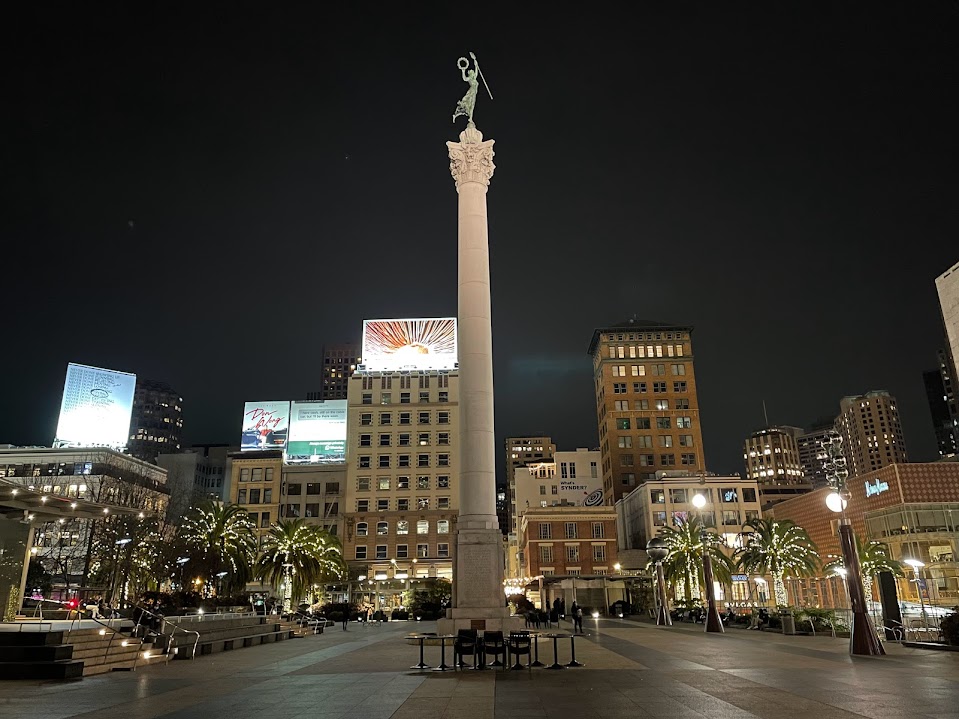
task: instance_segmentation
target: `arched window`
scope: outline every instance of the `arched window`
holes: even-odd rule
[[[449,534],[449,520],[437,520],[437,533],[442,534]]]
[[[388,522],[382,521],[377,523],[376,531],[377,535],[388,535]]]
[[[359,522],[356,526],[356,536],[368,536],[368,524],[365,522]]]

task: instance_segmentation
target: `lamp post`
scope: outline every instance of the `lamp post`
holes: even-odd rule
[[[704,578],[707,600],[707,611],[704,632],[724,633],[724,628],[716,605],[712,565],[707,545],[707,532],[704,522],[701,527],[700,539],[703,547],[703,562]],[[697,493],[692,499],[692,503],[696,508],[702,521],[701,511],[707,502],[705,495]]]
[[[658,536],[649,540],[646,549],[648,555],[655,563],[657,581],[657,625],[672,626],[672,621],[669,611],[666,593],[666,588],[662,563],[670,553],[665,541]]]
[[[845,509],[851,494],[843,486],[826,496],[826,505],[832,511],[841,514],[839,537],[844,567],[846,571],[846,585],[853,617],[850,627],[850,654],[856,655],[877,656],[885,654],[868,616],[855,537],[850,521],[845,515]]]
[[[920,602],[923,625],[926,634],[928,634],[928,622],[926,610],[922,593],[922,589],[920,571],[925,565],[922,561],[914,559],[905,559],[904,562],[912,567],[914,573],[917,593]]]

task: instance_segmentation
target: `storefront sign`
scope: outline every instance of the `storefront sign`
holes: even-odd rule
[[[889,488],[888,483],[880,481],[878,478],[873,483],[865,482],[865,487],[866,497],[879,494],[888,490]]]

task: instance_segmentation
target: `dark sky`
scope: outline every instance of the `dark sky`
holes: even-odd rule
[[[243,400],[298,398],[319,387],[321,346],[359,337],[362,318],[455,315],[456,197],[444,145],[463,128],[449,121],[464,88],[455,59],[474,50],[496,99],[479,96],[475,120],[496,143],[496,171],[489,194],[498,437],[544,431],[563,448],[598,444],[588,345],[593,329],[631,316],[692,324],[707,460],[713,472],[741,471],[741,439],[763,423],[763,398],[772,422],[805,425],[837,410],[840,396],[884,387],[899,397],[911,458],[931,459],[936,451],[920,373],[933,365],[941,334],[934,278],[959,259],[957,200],[957,4],[928,2],[729,6],[681,3],[616,5],[616,13],[545,6],[535,13],[475,4],[405,4],[392,15],[371,4],[351,16],[327,3],[310,15],[286,14],[265,6],[131,12],[125,5],[65,18],[47,7],[8,26],[2,164],[7,186],[1,220],[4,299],[0,443],[49,444],[53,437],[66,363],[75,360],[169,382],[184,395],[187,442],[237,441]]]

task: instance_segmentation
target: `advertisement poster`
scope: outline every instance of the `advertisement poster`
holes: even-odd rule
[[[328,400],[326,401],[294,401],[291,406],[289,439],[286,448],[286,461],[291,464],[302,463],[320,464],[346,462],[347,414],[347,400]]]
[[[68,366],[54,445],[60,447],[91,447],[95,446],[121,448],[127,445],[130,433],[130,426],[136,379],[136,375],[112,370],[71,363]]]
[[[362,352],[362,361],[367,370],[380,371],[415,370],[419,369],[448,370],[454,369],[457,364],[456,318],[421,318],[423,319],[364,320]]]
[[[241,436],[241,451],[283,449],[286,444],[289,431],[290,401],[267,401],[265,402],[245,402]]]

